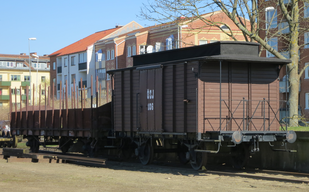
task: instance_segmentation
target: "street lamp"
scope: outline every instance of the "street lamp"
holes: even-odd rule
[[[37,59],[37,63],[36,67],[37,71],[36,76],[36,85],[35,85],[37,89],[36,89],[39,95],[40,93],[38,91],[38,68],[39,56],[35,54],[31,55]],[[35,94],[36,102],[37,100],[37,94]]]
[[[34,37],[32,38],[28,38],[28,42],[29,54],[29,73],[30,87],[29,92],[30,90],[30,103],[31,105],[31,68],[30,53],[30,41],[32,40],[36,40],[36,38]],[[25,94],[29,94],[29,93],[27,93]]]

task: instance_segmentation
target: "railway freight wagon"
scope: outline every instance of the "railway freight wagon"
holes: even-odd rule
[[[84,109],[63,109],[19,111],[12,112],[11,128],[13,134],[22,135],[28,138],[31,149],[37,152],[39,144],[46,144],[52,140],[59,139],[59,146],[65,153],[72,145],[81,144],[83,148],[95,151],[119,152],[122,157],[129,157],[134,153],[140,160],[142,164],[148,164],[161,153],[177,153],[180,161],[184,163],[190,162],[194,169],[200,169],[207,161],[207,154],[224,154],[231,157],[234,167],[240,168],[244,166],[248,159],[249,155],[259,151],[259,142],[267,142],[274,150],[289,151],[286,143],[293,143],[296,139],[296,134],[292,131],[288,131],[279,123],[279,111],[280,107],[278,74],[281,68],[291,61],[272,58],[264,58],[258,57],[259,45],[255,43],[237,42],[217,42],[215,43],[142,55],[133,56],[133,67],[108,71],[111,76],[112,89],[112,102],[96,108]],[[40,142],[38,137],[44,137],[44,143]],[[285,148],[276,147],[283,144]]]
[[[217,42],[212,44],[135,56],[132,68],[109,71],[114,82],[113,99],[114,131],[116,135],[124,135],[134,139],[137,146],[135,152],[143,164],[151,163],[155,152],[177,152],[181,161],[185,163],[190,160],[193,169],[200,169],[207,160],[207,153],[219,153],[221,148],[231,154],[234,166],[239,168],[245,165],[250,153],[259,152],[259,142],[283,142],[285,146],[287,142],[295,142],[296,134],[292,131],[288,132],[279,124],[279,82],[278,77],[280,68],[291,61],[272,58],[264,58],[258,57],[259,45],[255,43],[235,42]]]

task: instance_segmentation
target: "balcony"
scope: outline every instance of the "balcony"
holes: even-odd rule
[[[57,68],[57,73],[62,73],[62,67],[60,66],[58,67]]]
[[[79,67],[78,68],[79,70],[83,70],[87,69],[87,63],[86,62],[84,63],[79,63]]]
[[[25,81],[21,82],[21,84],[22,87],[29,86],[30,86],[30,82],[28,81]]]
[[[10,100],[10,99],[9,95],[0,95],[0,100],[8,100],[6,101]]]
[[[82,81],[83,88],[84,86],[87,87],[87,81]],[[80,89],[81,87],[81,82],[79,80],[79,84],[78,85]]]
[[[0,86],[11,86],[11,81],[0,81]]]
[[[25,101],[27,99],[26,96],[27,95],[22,95],[22,101]],[[28,97],[29,101],[31,98],[31,96],[29,94]]]

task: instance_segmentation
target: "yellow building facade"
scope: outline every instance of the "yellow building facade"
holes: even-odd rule
[[[0,106],[9,106],[10,98],[10,94],[12,98],[12,103],[14,107],[16,103],[19,108],[22,102],[24,107],[26,100],[26,90],[28,85],[28,103],[34,104],[33,103],[34,100],[36,105],[41,94],[41,99],[45,99],[45,94],[48,95],[47,90],[45,90],[45,83],[48,88],[50,82],[49,61],[49,57],[45,56],[39,57],[39,60],[33,59],[31,56],[30,60],[31,66],[29,66],[29,56],[24,54],[18,55],[0,55]],[[41,91],[39,91],[39,87],[41,84]],[[32,93],[30,95],[30,88]],[[31,89],[30,87],[31,83]]]

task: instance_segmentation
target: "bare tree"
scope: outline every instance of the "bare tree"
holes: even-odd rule
[[[299,55],[301,48],[305,46],[303,41],[300,41],[300,36],[304,34],[308,29],[309,18],[301,17],[308,9],[307,4],[308,0],[245,0],[152,0],[142,6],[140,16],[148,20],[160,22],[176,21],[179,16],[185,16],[194,19],[201,19],[207,25],[220,27],[220,24],[203,18],[204,13],[221,10],[225,13],[242,32],[246,41],[254,41],[261,44],[261,50],[266,50],[268,56],[274,56],[281,59],[290,59],[292,62],[288,66],[287,74],[289,78],[289,104],[290,126],[298,126],[298,114],[299,92],[300,79],[308,65],[301,65]],[[231,30],[225,32],[236,41],[238,40]],[[277,38],[277,42],[280,42],[280,46],[274,46],[271,42],[273,38]]]

